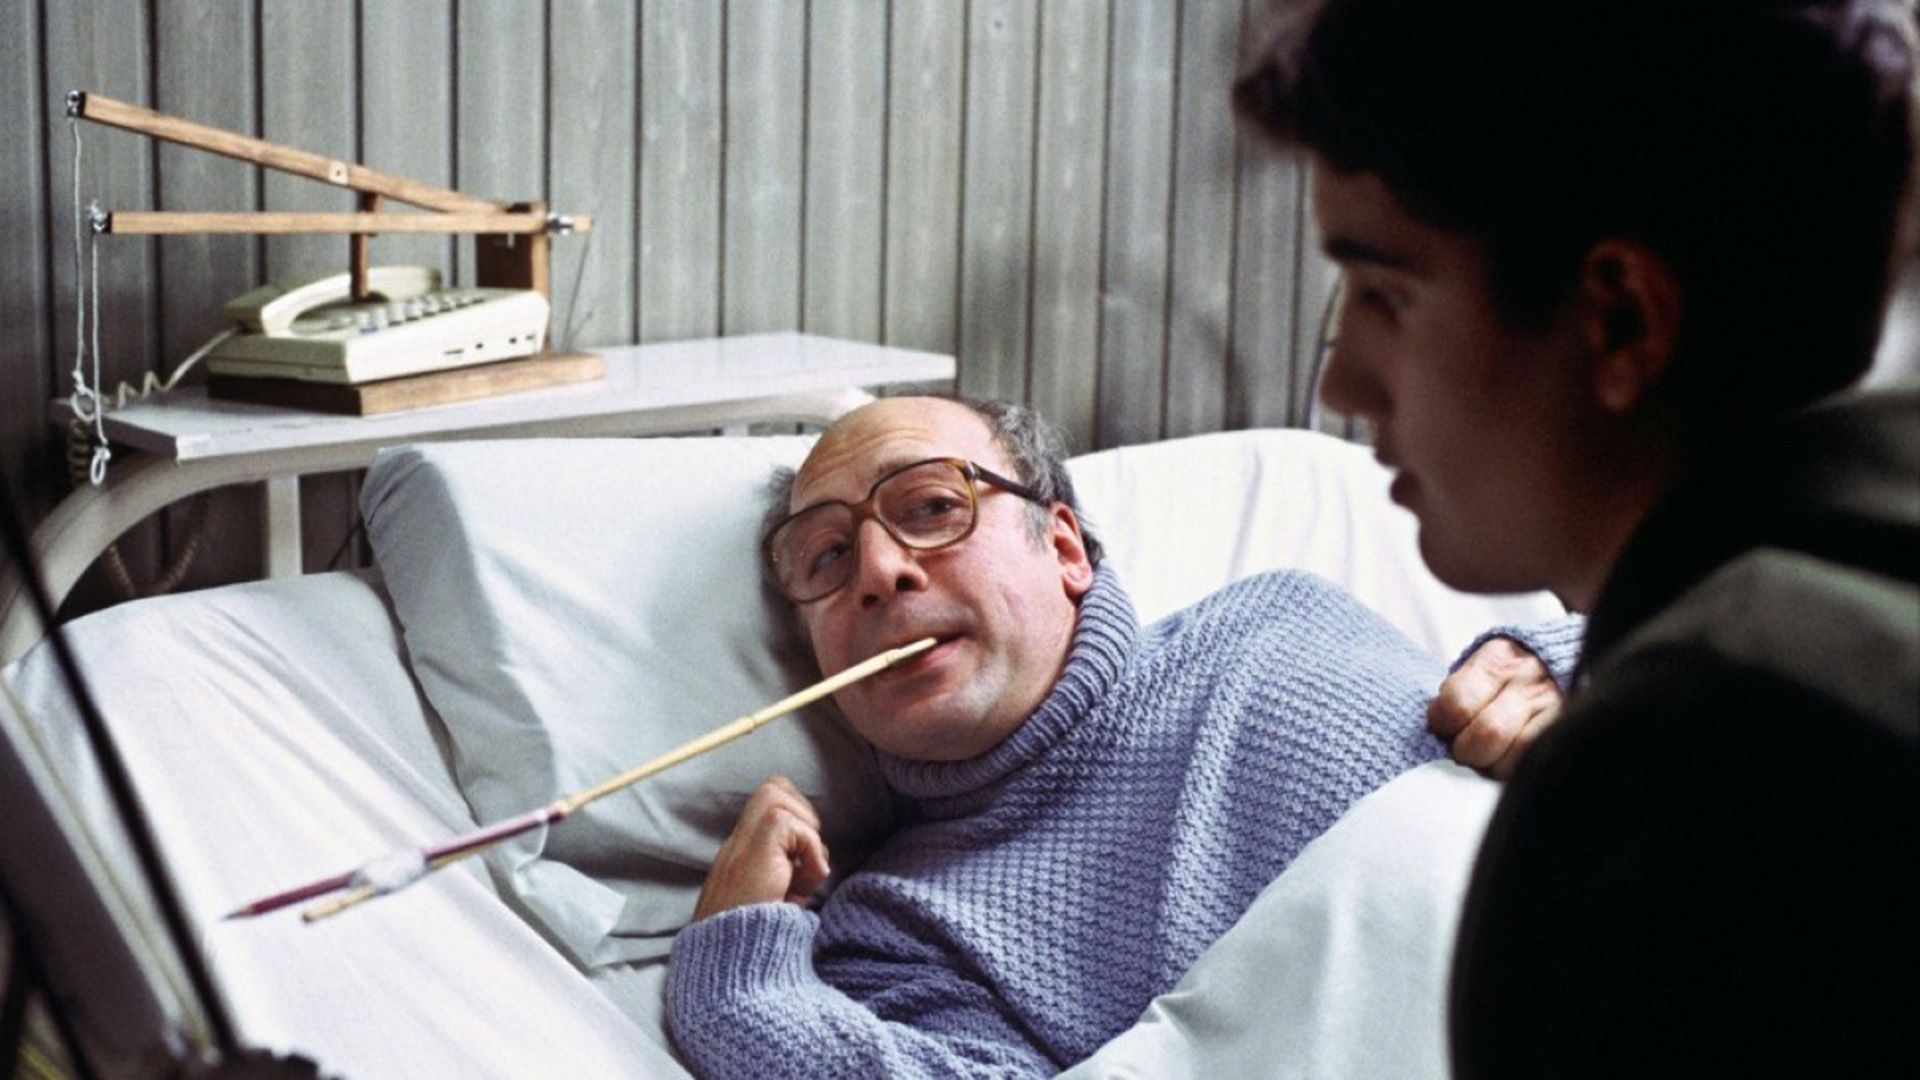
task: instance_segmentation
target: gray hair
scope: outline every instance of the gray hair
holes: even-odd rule
[[[1075,512],[1090,565],[1100,566],[1104,550],[1080,507],[1066,463],[1066,443],[1057,429],[1036,411],[1024,405],[1005,402],[977,400],[954,395],[930,395],[965,406],[985,423],[997,444],[1013,466],[1014,478],[1034,490],[1043,502],[1027,504],[1030,531],[1036,544],[1044,544],[1051,524],[1051,505],[1060,502]],[[762,552],[762,576],[769,592],[778,595],[772,584],[771,567],[764,558],[765,540],[789,514],[792,491],[797,478],[797,470],[781,466],[774,471],[766,487],[767,502],[758,535]]]

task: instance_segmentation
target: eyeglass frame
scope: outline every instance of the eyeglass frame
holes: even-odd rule
[[[1053,502],[1030,486],[997,473],[968,459],[948,456],[935,456],[900,466],[875,480],[863,498],[853,503],[838,499],[822,500],[789,514],[766,531],[761,543],[763,563],[771,570],[771,580],[776,590],[791,603],[799,605],[816,603],[838,593],[853,580],[854,572],[850,569],[845,580],[825,593],[803,600],[794,599],[780,583],[781,579],[773,548],[774,538],[794,520],[824,507],[836,505],[844,507],[853,515],[852,534],[855,546],[852,553],[857,559],[859,528],[865,520],[874,520],[890,538],[909,551],[938,551],[958,545],[968,539],[978,527],[981,481],[1043,507],[1051,506]],[[970,519],[966,529],[953,539],[931,546],[918,546],[901,537],[873,508],[877,491],[890,480],[918,468],[937,463],[953,465],[966,480],[969,499]]]

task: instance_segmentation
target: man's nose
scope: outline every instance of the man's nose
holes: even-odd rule
[[[1384,412],[1386,403],[1382,387],[1367,361],[1365,351],[1355,346],[1343,346],[1337,340],[1330,348],[1320,380],[1319,395],[1323,404],[1331,411],[1352,417],[1374,418]]]
[[[877,520],[869,519],[859,525],[855,586],[862,608],[870,608],[888,600],[900,592],[922,590],[926,585],[926,576],[915,553],[896,540]]]

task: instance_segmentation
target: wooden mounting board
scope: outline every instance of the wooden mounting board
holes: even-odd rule
[[[321,383],[290,379],[211,374],[207,383],[209,398],[288,407],[342,415],[366,416],[478,399],[563,384],[599,380],[605,375],[605,359],[594,354],[547,354],[353,385]]]

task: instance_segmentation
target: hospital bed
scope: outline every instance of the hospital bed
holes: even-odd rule
[[[246,920],[221,917],[251,899],[524,810],[613,773],[812,681],[809,664],[756,579],[754,534],[768,471],[804,456],[810,436],[482,441],[383,450],[361,497],[375,568],[271,580],[125,604],[73,621],[66,628],[143,803],[227,1010],[245,1043],[309,1055],[328,1073],[351,1077],[682,1076],[661,1016],[671,933],[688,918],[706,865],[746,794],[772,772],[792,777],[821,807],[839,863],[883,831],[891,806],[864,751],[821,709],[785,720],[597,805],[580,817],[439,871],[405,890],[309,925],[294,908]],[[1444,1075],[1443,988],[1457,902],[1495,787],[1448,763],[1409,773],[1367,799],[1301,856],[1179,986],[1079,1072],[1083,1075]],[[1440,586],[1419,563],[1411,518],[1386,500],[1386,475],[1364,448],[1308,431],[1212,434],[1085,455],[1071,462],[1085,511],[1146,623],[1250,572],[1298,566],[1337,581],[1445,659],[1489,625],[1541,620],[1561,611],[1549,596],[1469,597]],[[44,643],[5,670],[15,703],[5,733],[87,856],[169,1026],[190,1036],[205,1023],[166,944],[49,646]],[[139,1044],[139,1032],[80,1031],[129,1071],[180,1049]]]

